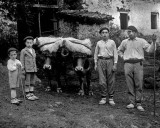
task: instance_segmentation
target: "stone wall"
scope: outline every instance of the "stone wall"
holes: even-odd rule
[[[79,38],[77,39],[82,39],[94,37],[98,37],[99,35],[99,29],[104,26],[107,27],[108,27],[109,24],[108,23],[99,25],[96,24],[92,25],[84,25],[77,23],[79,22],[75,23],[70,23],[63,20],[62,20],[59,22],[60,26],[59,24],[60,28],[60,36],[67,37],[71,36],[72,37]]]

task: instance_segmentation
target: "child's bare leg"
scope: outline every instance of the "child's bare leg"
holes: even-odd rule
[[[17,97],[16,88],[11,88],[11,103],[14,104],[19,104],[19,100],[18,102]]]
[[[35,73],[31,73],[30,82],[30,88],[29,88],[31,96],[32,96],[32,98],[36,100],[39,99],[38,97],[34,95],[34,91],[35,81]]]
[[[30,85],[30,93],[32,97],[36,100],[39,99],[38,97],[34,95],[34,85]]]
[[[34,100],[31,95],[30,91],[30,87],[31,75],[30,73],[26,73],[25,80],[25,88],[26,98],[29,100]]]
[[[17,96],[16,92],[16,88],[11,88],[11,99],[15,99]]]

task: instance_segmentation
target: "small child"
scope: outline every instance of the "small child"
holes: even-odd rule
[[[18,99],[17,98],[16,88],[19,87],[19,76],[20,78],[19,70],[21,69],[22,65],[20,61],[16,59],[17,57],[17,51],[19,51],[15,48],[9,48],[8,50],[8,54],[10,58],[7,63],[7,67],[9,72],[9,83],[11,90],[11,103],[14,104],[19,105],[22,101]]]
[[[36,54],[34,49],[32,48],[33,44],[33,38],[32,36],[28,36],[24,38],[24,41],[26,46],[25,48],[21,50],[20,60],[22,64],[22,71],[26,72],[25,73],[25,87],[26,99],[33,101],[38,99],[38,97],[34,95],[34,94],[35,78],[37,70],[36,61]]]

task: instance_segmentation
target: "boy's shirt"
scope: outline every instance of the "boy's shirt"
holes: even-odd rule
[[[106,42],[102,40],[98,41],[95,49],[94,58],[95,63],[97,63],[98,57],[102,56],[103,57],[109,57],[107,58],[112,57],[114,58],[114,63],[117,63],[118,59],[118,55],[116,45],[114,41],[110,39],[109,38],[107,42]]]
[[[24,67],[25,72],[37,72],[36,59],[36,54],[34,49],[32,48],[30,48],[31,49],[32,53],[30,51],[29,48],[26,47],[25,48],[21,50],[20,60],[22,64],[23,69]]]
[[[32,48],[28,48],[28,50],[29,50],[32,55],[33,53]]]
[[[16,60],[9,59],[7,63],[7,67],[9,71],[13,71],[17,70],[17,64],[21,65],[22,66],[21,62],[19,60],[15,59]]]

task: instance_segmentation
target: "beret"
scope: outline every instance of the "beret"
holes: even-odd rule
[[[104,30],[108,30],[109,33],[109,28],[105,27],[104,27],[100,29],[99,32],[100,33]]]
[[[8,51],[8,55],[11,51],[15,51],[18,52],[18,50],[17,49],[12,47],[13,48],[9,48]]]
[[[139,32],[138,31],[135,26],[128,26],[128,28],[127,29],[135,32]]]
[[[27,41],[25,40],[30,39],[34,40],[35,39],[31,36],[27,36],[22,40]]]

